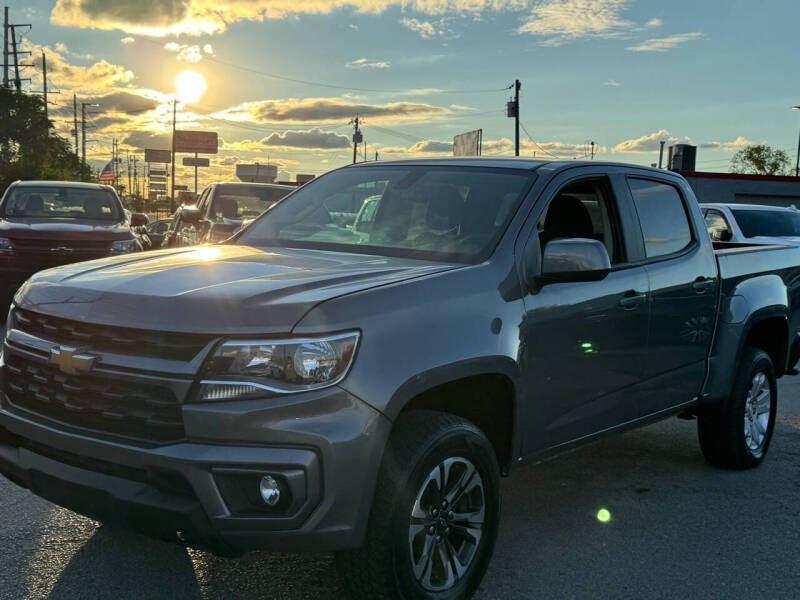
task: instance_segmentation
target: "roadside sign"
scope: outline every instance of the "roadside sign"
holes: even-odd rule
[[[218,135],[216,132],[194,131],[175,131],[174,136],[174,152],[189,153],[214,154],[218,154]]]
[[[152,163],[167,163],[171,162],[171,150],[145,149],[145,162]]]
[[[175,185],[174,187],[174,191],[188,191],[188,186],[186,185]]]
[[[165,183],[166,181],[166,177],[164,176],[158,176],[150,174],[149,179],[151,183],[156,182],[160,182]]]
[[[453,156],[480,156],[482,148],[482,129],[475,130],[454,136],[453,151]]]
[[[156,169],[150,168],[149,171],[149,175],[152,176],[162,176],[166,177],[167,173],[168,172],[164,169]]]
[[[185,157],[182,159],[182,163],[184,166],[197,167],[210,167],[210,158],[203,158]]]

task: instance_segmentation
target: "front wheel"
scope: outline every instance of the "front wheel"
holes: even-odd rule
[[[773,433],[777,406],[777,385],[774,367],[771,359],[767,353],[760,349],[748,347],[744,350],[737,378],[730,398],[720,405],[706,408],[698,415],[698,432],[701,448],[707,460],[712,464],[726,468],[745,469],[758,466],[766,456]]]
[[[481,431],[468,421],[452,415],[427,411],[417,411],[404,416],[397,422],[383,460],[364,547],[358,550],[340,553],[336,562],[344,586],[353,598],[390,598],[396,600],[459,600],[471,597],[481,580],[490,560],[496,538],[499,518],[499,469],[493,448]]]

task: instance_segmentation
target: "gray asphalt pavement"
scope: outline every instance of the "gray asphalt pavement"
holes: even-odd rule
[[[503,517],[495,557],[477,597],[481,600],[555,598],[691,598],[718,599],[799,598],[800,590],[800,377],[781,381],[779,416],[770,454],[761,468],[747,472],[729,472],[706,466],[699,451],[694,422],[671,420],[594,443],[541,464],[524,466],[503,482]],[[222,559],[109,528],[52,505],[0,478],[0,599],[218,599],[329,599],[341,597],[330,555],[251,554],[239,560]],[[601,524],[596,515],[603,507],[611,513],[611,521]]]

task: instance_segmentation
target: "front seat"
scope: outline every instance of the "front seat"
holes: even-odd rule
[[[88,198],[84,203],[84,213],[86,218],[91,219],[103,219],[103,202],[96,198]]]
[[[583,238],[594,239],[594,227],[588,210],[580,199],[574,196],[563,194],[558,196],[553,200],[548,208],[541,236],[542,249],[552,240],[560,238]]]
[[[217,205],[217,212],[221,215],[223,219],[229,219],[234,220],[240,218],[238,214],[239,210],[238,203],[234,198],[219,198]]]
[[[44,201],[41,195],[37,194],[31,194],[26,201],[24,210],[27,216],[43,216],[44,212]]]

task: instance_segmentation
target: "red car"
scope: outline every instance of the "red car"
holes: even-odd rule
[[[60,265],[143,250],[142,245],[131,229],[147,224],[147,216],[135,212],[128,218],[114,188],[105,185],[71,182],[43,181],[17,181],[10,185],[0,201],[0,273],[4,295],[13,294],[20,285],[35,272]]]

